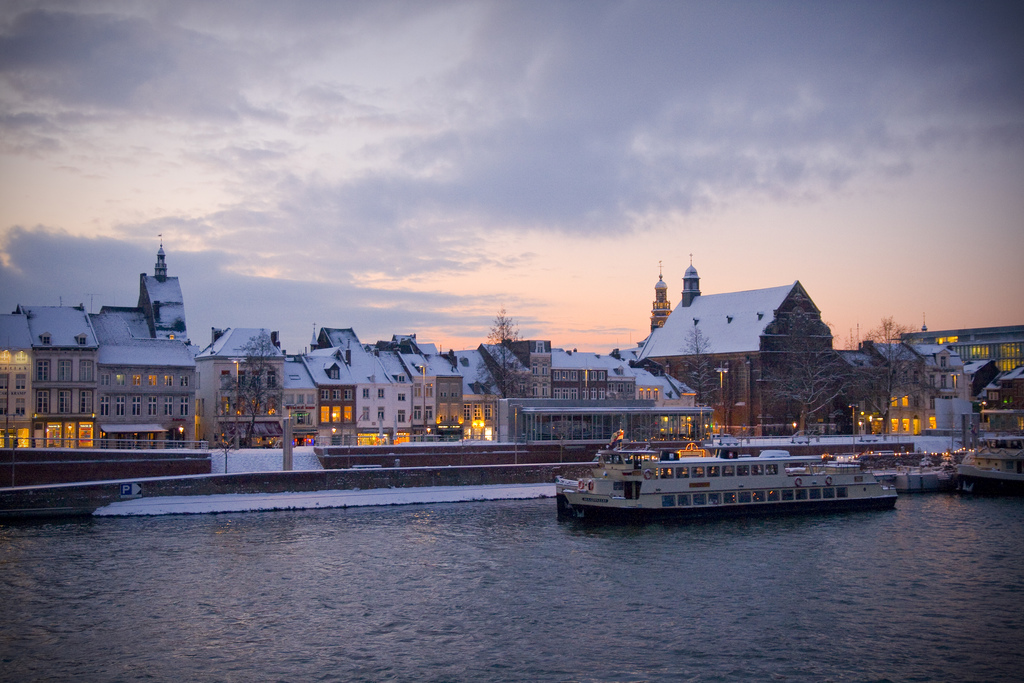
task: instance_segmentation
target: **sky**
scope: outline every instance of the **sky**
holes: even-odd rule
[[[136,305],[139,273],[151,273],[162,240],[169,274],[180,277],[191,340],[202,348],[214,326],[279,329],[287,352],[301,353],[318,327],[353,327],[364,343],[412,332],[444,349],[476,348],[502,308],[517,321],[522,338],[548,339],[557,347],[605,352],[644,340],[660,269],[675,307],[691,255],[705,295],[801,282],[833,328],[837,348],[890,317],[907,326],[940,329],[1024,324],[1024,4],[1011,2],[601,2],[394,2],[6,1],[0,5],[0,312],[24,305]]]

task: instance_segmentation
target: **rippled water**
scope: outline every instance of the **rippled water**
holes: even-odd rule
[[[0,680],[54,680],[402,680],[731,681],[735,680],[938,681],[1020,681],[1024,634],[1024,501],[932,495],[900,498],[896,511],[831,516],[592,529],[556,520],[554,500],[492,502],[426,506],[4,524],[0,529]]]

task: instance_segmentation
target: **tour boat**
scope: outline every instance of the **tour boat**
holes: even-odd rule
[[[558,516],[594,520],[642,521],[660,519],[811,513],[863,510],[893,509],[897,495],[895,488],[882,485],[869,471],[862,471],[859,464],[826,460],[816,456],[793,456],[783,450],[765,450],[757,457],[741,455],[734,450],[705,449],[691,443],[686,449],[656,451],[647,446],[611,447],[599,451],[590,474],[575,480],[559,477],[556,481]]]
[[[1024,435],[985,437],[982,447],[976,452],[967,454],[958,467],[958,490],[968,493],[1003,495],[1024,495]]]

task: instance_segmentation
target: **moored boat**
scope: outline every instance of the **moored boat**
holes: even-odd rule
[[[976,452],[968,453],[958,467],[957,489],[963,492],[990,495],[1024,495],[1024,435],[986,437],[981,447]]]
[[[829,461],[813,456],[793,456],[783,450],[765,451],[758,457],[700,448],[693,444],[682,450],[653,451],[647,445],[599,450],[590,475],[576,480],[561,478],[555,481],[559,516],[593,520],[637,521],[732,516],[814,513],[894,508],[897,493],[894,488],[881,485],[870,472],[862,471],[859,464]]]

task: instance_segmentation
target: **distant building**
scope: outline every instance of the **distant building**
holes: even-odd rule
[[[1006,372],[1024,364],[1024,324],[1015,326],[968,328],[934,331],[925,328],[920,331],[902,335],[903,341],[914,344],[934,344],[950,347],[965,363],[982,360],[993,360],[1000,371]]]
[[[164,250],[161,242],[158,252],[153,275],[140,274],[140,291],[137,307],[104,306],[100,312],[122,316],[135,338],[149,337],[156,339],[176,340],[189,344],[182,291],[177,277],[168,277]]]

